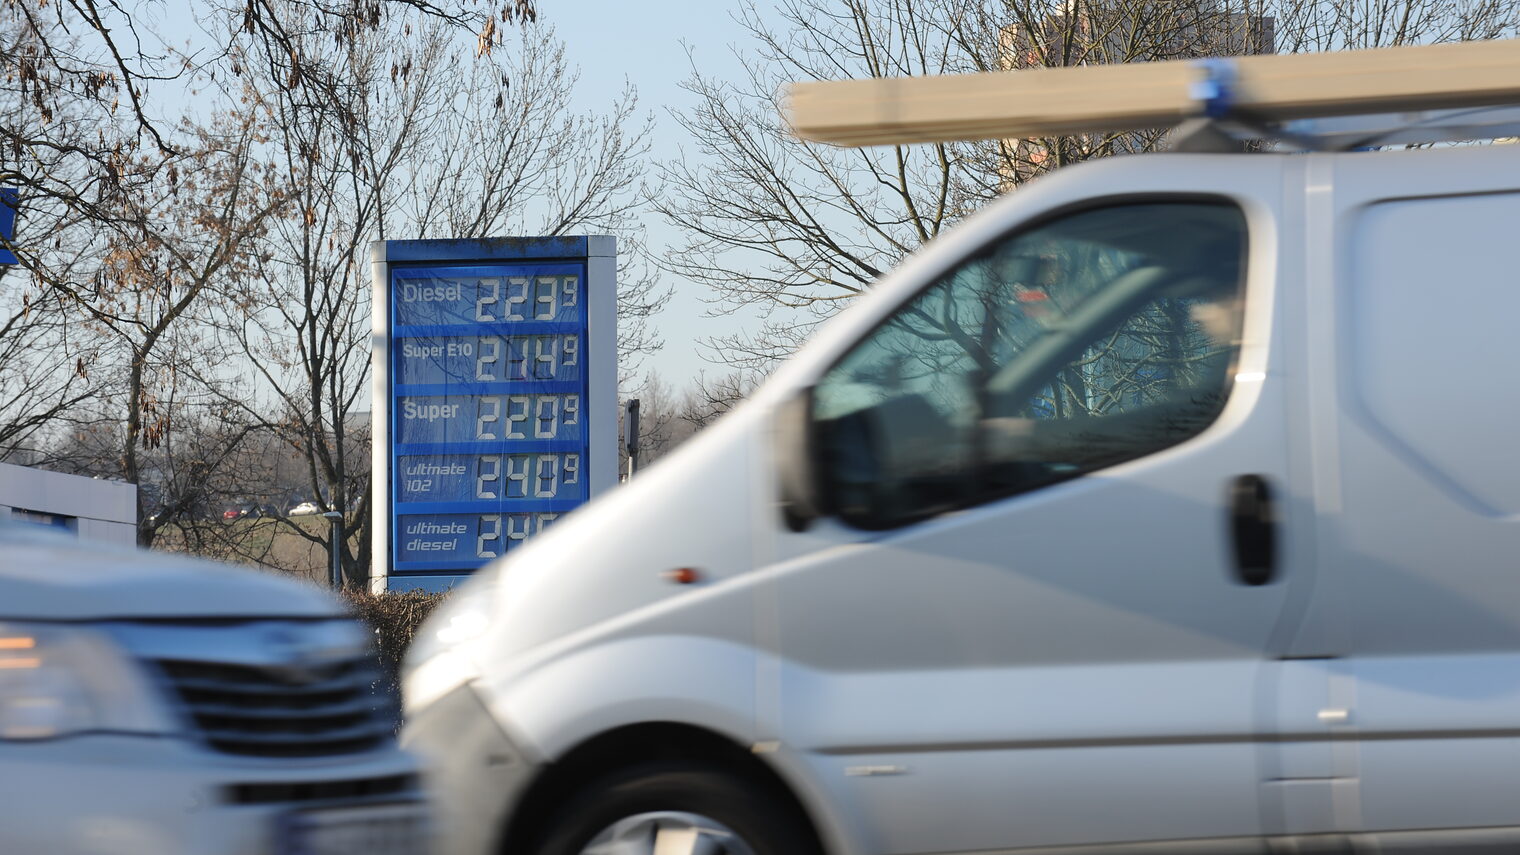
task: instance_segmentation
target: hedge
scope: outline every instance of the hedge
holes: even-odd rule
[[[383,673],[380,687],[399,697],[399,672],[401,661],[408,646],[422,623],[433,609],[446,597],[447,593],[430,593],[418,591],[376,594],[354,589],[347,589],[340,592],[357,617],[372,627]]]

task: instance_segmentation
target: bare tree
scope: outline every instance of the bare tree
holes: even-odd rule
[[[729,84],[696,71],[687,85],[698,104],[679,118],[703,159],[672,159],[659,167],[669,192],[654,207],[689,237],[662,261],[669,271],[707,287],[714,312],[757,309],[763,320],[756,330],[708,341],[710,360],[733,368],[762,372],[793,349],[822,320],[866,290],[881,273],[989,200],[1063,164],[1156,148],[1165,129],[1042,139],[842,149],[798,141],[782,125],[778,92],[789,81],[906,76],[1149,61],[1211,55],[1312,51],[1495,37],[1515,33],[1520,7],[1488,0],[1392,0],[1375,4],[1352,0],[904,0],[783,0],[776,25],[746,4],[739,16],[751,39],[740,55],[749,77]]]
[[[702,374],[694,381],[694,386],[683,395],[680,406],[680,419],[692,426],[694,431],[704,428],[732,409],[758,387],[764,376],[758,370],[740,370],[725,372],[714,379]]]
[[[269,176],[258,174],[256,140],[268,117],[244,116],[240,142],[229,142],[227,127],[203,130],[165,114],[157,97],[175,87],[231,82],[220,105],[215,87],[207,91],[212,114],[243,94],[235,82],[256,68],[270,88],[302,100],[332,93],[332,77],[307,52],[332,44],[346,45],[402,20],[429,22],[472,40],[463,50],[488,55],[514,27],[536,17],[531,0],[490,3],[401,0],[330,3],[319,0],[261,0],[205,3],[195,8],[208,21],[223,22],[228,38],[189,55],[170,48],[133,5],[85,0],[17,0],[0,5],[0,184],[18,188],[22,230],[8,246],[21,262],[9,275],[0,322],[0,451],[66,468],[95,465],[57,456],[80,445],[63,441],[80,432],[119,439],[116,475],[141,482],[174,433],[177,414],[208,406],[206,376],[192,377],[197,365],[218,364],[194,330],[206,291],[235,276],[248,230],[272,210]],[[140,513],[142,542],[151,542],[163,513]],[[172,502],[155,484],[142,494]]]
[[[758,372],[732,371],[713,378],[701,373],[687,389],[677,392],[658,373],[647,373],[628,396],[640,401],[639,465],[644,467],[667,455],[731,409],[757,387],[763,378]],[[627,471],[627,449],[624,443],[626,434],[620,430],[619,449],[620,471]]]
[[[223,34],[233,44],[228,54],[238,70],[242,114],[270,128],[265,146],[276,166],[272,180],[289,191],[290,203],[262,235],[255,261],[230,282],[209,323],[219,331],[230,361],[247,369],[243,384],[222,383],[216,366],[204,366],[197,378],[258,435],[266,464],[262,479],[246,479],[241,491],[274,513],[268,524],[325,550],[332,548],[328,527],[304,525],[283,515],[295,497],[311,500],[324,510],[342,512],[348,537],[339,546],[346,579],[356,585],[367,576],[370,557],[369,425],[367,403],[371,313],[366,249],[370,240],[387,232],[404,163],[424,155],[428,129],[441,113],[440,77],[436,74],[449,43],[438,27],[424,20],[406,20],[354,33],[337,41],[301,35],[290,36],[303,58],[301,89],[281,88],[268,66],[246,60],[261,44],[234,30]],[[246,541],[236,528],[210,532],[198,547],[255,563],[274,560],[261,540]],[[298,3],[282,7],[285,23],[293,29],[303,13]],[[401,38],[403,29],[414,26],[425,31],[422,38]]]
[[[624,230],[631,224],[646,130],[631,126],[635,101],[628,92],[604,118],[578,116],[568,109],[573,77],[551,32],[529,27],[513,50],[468,59],[460,58],[455,33],[427,20],[399,21],[330,45],[302,45],[307,83],[299,92],[278,88],[255,64],[243,64],[245,112],[269,117],[268,147],[292,202],[262,237],[257,260],[225,295],[215,324],[252,377],[252,393],[222,384],[222,400],[302,463],[306,496],[326,510],[342,511],[349,536],[340,548],[347,582],[361,584],[371,561],[368,526],[376,496],[369,486],[368,396],[372,314],[367,245],[375,237],[486,237],[506,231],[553,234],[577,230]],[[639,303],[647,316],[664,300],[651,277],[621,294],[623,308]],[[286,532],[325,545],[328,532],[282,518]],[[653,342],[635,327],[624,351],[647,349]],[[217,386],[214,368],[200,378],[208,388]]]
[[[87,222],[100,222],[103,229],[125,227],[124,201],[150,178],[137,170],[136,144],[100,102],[106,78],[81,72],[82,41],[57,19],[25,4],[0,4],[0,187],[14,188],[15,236],[2,244],[18,261],[0,268],[0,313],[0,455],[29,462],[48,462],[59,420],[74,418],[100,387],[98,336],[78,327],[70,298],[51,289],[49,280],[92,276],[102,247]]]
[[[123,478],[140,484],[139,539],[261,563],[279,563],[267,539],[214,519],[221,508],[284,509],[296,495],[344,512],[351,536],[341,547],[349,580],[365,576],[369,562],[369,287],[365,248],[373,238],[610,231],[622,237],[620,350],[627,365],[659,345],[646,322],[668,297],[642,250],[637,219],[648,128],[629,89],[600,116],[570,110],[571,74],[562,47],[545,28],[522,33],[537,17],[531,0],[326,2],[319,0],[213,0],[194,9],[211,40],[184,51],[167,46],[127,5],[19,0],[0,9],[0,186],[20,187],[24,237],[9,245],[21,259],[0,302],[0,451],[70,471]],[[219,118],[208,129],[163,115],[161,94],[181,88],[201,93],[197,108]],[[325,548],[327,533],[283,518],[269,522]]]
[[[252,67],[261,68],[265,80],[279,89],[300,94],[325,85],[319,69],[305,54],[316,45],[348,42],[403,18],[420,19],[474,35],[476,53],[489,53],[509,31],[502,25],[533,20],[537,16],[531,0],[503,0],[499,4],[418,0],[328,3],[323,0],[214,0],[197,8],[207,19],[221,22],[236,38],[225,38],[213,49],[187,54],[171,48],[153,28],[142,25],[133,4],[87,0],[15,0],[0,5],[0,187],[19,187],[21,208],[29,212],[64,205],[73,217],[109,222],[120,213],[119,196],[127,196],[197,141],[172,115],[166,118],[153,102],[154,95],[193,81],[186,74],[197,73],[212,81],[234,79]],[[25,269],[35,270],[37,246],[24,240],[16,248]]]
[[[95,342],[77,342],[70,327],[68,314],[39,287],[20,276],[8,276],[6,267],[0,267],[0,344],[0,459],[28,463],[46,460],[44,448],[49,439],[48,428],[74,415],[75,411],[98,394],[97,386],[90,373],[96,362]],[[9,286],[11,280],[19,284],[13,291]]]
[[[998,71],[1173,60],[1195,57],[1271,53],[1276,49],[1275,18],[1262,8],[1245,8],[1228,0],[1101,0],[1097,2],[1064,3],[1053,0],[983,0],[945,18],[969,71]],[[984,141],[966,146],[978,195],[985,202],[1053,169],[1095,158],[1155,150],[1164,140],[1166,128],[1016,140]]]
[[[1514,36],[1520,25],[1520,9],[1513,4],[1480,0],[1388,0],[1372,3],[1361,0],[1221,0],[1231,12],[1273,19],[1278,52],[1287,53],[1314,52],[1491,39]]]
[[[691,403],[693,392],[678,394],[659,374],[651,372],[646,374],[628,397],[639,401],[640,408],[639,465],[644,467],[665,456],[696,433],[700,426],[686,417],[697,408]],[[620,471],[627,472],[626,432],[620,430],[619,443]],[[621,413],[626,417],[626,407]]]
[[[652,119],[638,117],[636,92],[628,86],[599,114],[578,114],[571,103],[578,76],[565,59],[565,46],[549,26],[525,26],[513,48],[488,62],[443,58],[434,73],[441,80],[443,99],[428,131],[429,156],[412,159],[404,165],[406,193],[397,201],[405,208],[395,222],[407,224],[409,236],[443,238],[469,238],[508,235],[561,235],[586,232],[615,234],[619,237],[618,349],[622,377],[631,378],[641,358],[661,347],[648,322],[670,298],[645,254],[642,225],[637,217],[644,198],[643,169]]]
[[[149,105],[154,85],[176,80],[186,71],[228,60],[228,52],[213,50],[206,56],[184,56],[173,50],[155,30],[141,25],[133,4],[92,0],[16,0],[0,7],[0,29],[16,37],[3,59],[7,74],[41,113],[57,113],[72,103],[88,102],[113,115],[122,107],[133,135],[150,140],[158,151],[171,155],[177,147],[173,133]],[[475,35],[477,53],[488,53],[501,43],[509,25],[537,19],[532,0],[503,0],[499,4],[424,0],[373,0],[369,2],[313,0],[215,0],[203,5],[207,15],[231,22],[255,49],[244,54],[244,61],[258,63],[280,87],[298,91],[313,82],[305,51],[320,40],[346,41],[381,28],[393,17],[421,17]],[[109,146],[96,149],[80,146],[72,152],[91,160],[111,151]]]
[[[772,26],[750,2],[745,4],[740,16],[755,45],[742,56],[749,77],[733,85],[696,72],[686,86],[697,98],[697,107],[678,117],[702,157],[667,161],[659,169],[670,192],[655,201],[654,208],[690,237],[663,260],[670,271],[708,287],[716,311],[757,308],[766,320],[758,331],[708,341],[715,360],[739,369],[762,370],[795,348],[817,322],[860,293],[883,272],[963,216],[972,205],[964,150],[948,145],[846,150],[801,143],[791,136],[780,117],[779,89],[788,80],[943,74],[965,67],[944,22],[927,16],[917,0],[785,0],[779,26]]]
[[[251,240],[285,201],[282,193],[267,180],[268,166],[255,155],[258,133],[252,123],[223,117],[211,127],[194,132],[195,143],[160,164],[137,163],[132,166],[144,179],[132,193],[113,196],[110,206],[95,204],[107,217],[82,216],[76,223],[77,244],[94,251],[95,264],[69,266],[60,271],[39,267],[31,270],[59,303],[99,336],[114,360],[113,398],[124,410],[117,477],[134,484],[143,482],[145,450],[158,449],[173,432],[176,413],[185,405],[187,372],[206,357],[197,333],[185,324],[222,280],[235,278],[252,263]],[[160,523],[139,508],[139,542],[150,546]],[[83,208],[89,203],[70,200]]]

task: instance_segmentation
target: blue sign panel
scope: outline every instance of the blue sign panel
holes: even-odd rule
[[[14,188],[0,188],[0,236],[7,241],[14,241],[14,231],[16,207],[19,192]],[[0,264],[17,264],[18,260],[12,252],[0,245]]]
[[[388,369],[391,572],[401,574],[472,570],[510,550],[589,498],[588,372],[585,367],[588,335],[587,267],[585,261],[403,262],[389,266],[390,311]]]

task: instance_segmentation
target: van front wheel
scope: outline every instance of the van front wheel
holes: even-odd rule
[[[605,779],[583,791],[555,816],[539,844],[531,850],[536,855],[726,855],[796,855],[818,851],[799,818],[776,806],[768,794],[720,771],[658,767],[631,771]]]

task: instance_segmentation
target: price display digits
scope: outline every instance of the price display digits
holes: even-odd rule
[[[587,453],[585,344],[589,330],[583,264],[550,261],[408,267],[396,272],[391,400],[394,414],[393,496],[398,505],[397,557],[419,571],[447,569],[503,556],[587,497],[584,469]]]

